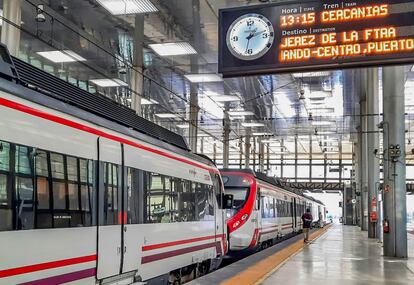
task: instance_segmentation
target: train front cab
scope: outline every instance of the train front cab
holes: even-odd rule
[[[227,221],[229,240],[229,249],[232,251],[237,251],[256,246],[256,244],[259,232],[259,204],[257,192],[256,178],[251,174],[235,172],[222,172],[222,177],[225,189],[225,193],[233,195],[233,208],[227,210]]]

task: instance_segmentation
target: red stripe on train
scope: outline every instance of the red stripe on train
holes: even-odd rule
[[[207,167],[198,163],[179,157],[170,154],[160,150],[154,149],[150,147],[134,142],[124,138],[116,136],[82,124],[41,111],[3,98],[0,98],[0,105],[1,105],[38,117],[63,125],[76,129],[99,136],[115,141],[135,147],[162,156],[194,166],[203,169],[211,171],[218,173],[216,169]]]
[[[2,270],[0,270],[0,278],[12,276],[29,273],[43,270],[61,267],[72,265],[89,262],[96,261],[96,254],[93,255],[85,256],[55,261],[37,264],[20,267]]]
[[[174,246],[191,243],[207,240],[215,238],[222,238],[226,236],[224,235],[211,235],[213,236],[208,236],[195,238],[183,240],[181,240],[156,244],[144,246],[142,247],[142,251],[148,251],[163,248]]]
[[[213,243],[204,244],[186,248],[174,250],[157,254],[142,257],[141,262],[141,264],[145,264],[165,259],[179,255],[182,255],[188,253],[214,247],[221,247],[220,242],[211,242]]]

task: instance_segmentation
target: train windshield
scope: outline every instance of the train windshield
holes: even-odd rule
[[[247,200],[250,192],[250,185],[249,181],[240,175],[233,175],[224,174],[222,177],[226,194],[231,194],[234,198],[234,204],[232,209],[228,211],[228,216],[233,216],[243,207]]]
[[[241,208],[244,204],[247,199],[249,191],[249,188],[247,187],[225,187],[225,193],[233,195],[234,199],[233,202],[234,200],[233,208]]]

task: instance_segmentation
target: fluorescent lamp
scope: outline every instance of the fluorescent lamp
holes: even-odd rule
[[[414,72],[414,64],[411,69],[412,72]]]
[[[119,79],[115,78],[111,79],[96,79],[88,80],[92,83],[100,87],[115,87],[124,86],[128,86],[128,84]]]
[[[304,73],[294,73],[291,75],[295,78],[299,78],[306,77],[304,78],[315,77],[325,77],[330,76],[330,72],[306,72]]]
[[[96,0],[102,6],[109,12],[114,15],[118,15],[137,14],[146,13],[157,12],[158,10],[153,4],[150,0]]]
[[[229,116],[230,120],[242,120],[246,118],[243,116],[233,116],[235,117],[231,116],[230,117]]]
[[[150,44],[149,46],[154,52],[161,56],[171,56],[186,55],[197,54],[196,50],[187,42],[177,42],[175,43],[170,43]]]
[[[335,132],[333,131],[318,131],[318,135],[322,135],[335,134]]]
[[[37,54],[55,63],[61,63],[76,62],[85,61],[87,60],[74,52],[69,50],[64,50],[60,51],[58,50],[54,50],[56,51],[51,51],[37,52]]]
[[[160,118],[175,118],[179,117],[175,114],[171,113],[159,113],[154,115]]]
[[[261,123],[242,123],[242,126],[245,127],[262,127],[266,125],[262,123]]]
[[[261,140],[261,143],[269,143],[270,144],[274,143],[278,143],[280,142],[276,140],[272,140],[268,139],[270,140]]]
[[[234,95],[220,95],[218,96],[211,96],[210,98],[216,102],[220,103],[221,102],[231,102],[240,101],[240,98],[238,96]]]
[[[228,111],[229,116],[253,116],[254,114],[254,113],[250,111],[240,110],[235,110],[231,111]]]
[[[271,133],[262,132],[258,132],[256,133],[252,133],[253,136],[272,136],[275,134]]]
[[[155,100],[151,99],[141,98],[141,105],[155,105],[159,104],[159,102]]]
[[[189,124],[180,124],[175,126],[178,128],[183,129],[189,129]]]
[[[325,154],[338,154],[338,151],[327,151],[325,152],[323,153]]]
[[[317,126],[326,126],[334,124],[336,122],[330,121],[314,121],[313,120],[312,125]]]
[[[216,74],[188,74],[184,77],[188,80],[193,83],[204,83],[215,82],[219,82],[223,81],[222,77]]]

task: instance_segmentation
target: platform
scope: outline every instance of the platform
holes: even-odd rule
[[[283,284],[315,284],[319,285],[346,284],[414,284],[414,234],[408,233],[409,245],[409,259],[403,259],[387,258],[382,256],[382,244],[376,240],[368,239],[366,232],[362,232],[358,227],[337,225],[333,225],[326,232],[320,231],[313,234],[314,239],[309,245],[301,246],[300,235],[280,244],[239,261],[213,273],[192,282],[190,284],[202,284],[243,285],[262,284],[266,285]]]
[[[286,282],[286,284],[316,284],[320,285],[331,284],[414,284],[414,235],[409,234],[409,250],[411,258],[405,260],[390,258],[386,258],[382,256],[382,245],[375,240],[368,239],[366,232],[362,232],[358,227],[340,226],[338,225],[333,227],[324,235],[313,242],[292,258],[261,283],[267,285]]]

